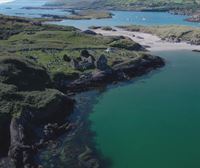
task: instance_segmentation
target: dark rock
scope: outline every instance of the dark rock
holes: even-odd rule
[[[101,55],[96,59],[95,64],[96,68],[103,71],[107,69],[108,67],[107,61],[108,63],[108,61],[105,55]]]
[[[80,54],[81,57],[86,57],[87,59],[90,55],[88,51],[89,50],[82,50]]]
[[[4,157],[6,158],[0,158],[0,167],[3,168],[16,168],[15,164],[14,163],[9,157]]]
[[[100,166],[98,162],[98,160],[93,157],[93,152],[90,148],[86,146],[85,149],[85,151],[81,154],[78,156],[79,163],[81,167],[86,168],[99,168]]]
[[[148,72],[153,69],[164,66],[164,60],[159,57],[147,55],[142,58],[135,58],[131,60],[124,62],[120,62],[119,64],[115,64],[112,68],[106,66],[106,68],[102,68],[105,70],[98,70],[90,74],[85,75],[74,81],[70,83],[66,86],[67,89],[74,92],[84,91],[93,88],[101,87],[107,85],[108,83],[112,83],[116,81],[125,80],[129,79],[132,77],[138,76]]]
[[[73,81],[74,80],[79,78],[79,74],[77,73],[66,74],[62,72],[57,72],[53,74],[52,77],[52,78],[54,85],[57,89],[62,91],[65,92],[66,90],[65,86],[69,83]]]
[[[71,124],[67,123],[64,124],[60,126],[56,123],[52,124],[50,123],[46,125],[45,125],[43,130],[45,138],[45,140],[51,140],[56,138],[63,133],[67,131],[71,130],[72,126]]]
[[[2,114],[1,113],[0,120],[0,134],[1,132],[0,141],[0,158],[5,157],[3,156],[7,156],[8,148],[9,150],[10,140],[10,136],[9,131],[11,118],[10,114],[4,114],[6,113]]]
[[[63,60],[67,62],[70,62],[71,60],[71,58],[67,55],[66,54],[63,56]]]
[[[83,32],[83,33],[91,35],[96,35],[98,34],[91,30],[86,30],[81,32]]]
[[[74,101],[70,99],[65,95],[61,92],[55,89],[49,89],[50,83],[53,87],[50,77],[44,68],[37,65],[36,64],[25,59],[5,58],[1,58],[0,61],[1,68],[0,77],[0,127],[1,135],[0,142],[5,142],[7,141],[6,145],[10,142],[9,152],[9,156],[13,161],[16,167],[16,168],[29,167],[35,167],[34,159],[34,155],[37,149],[34,145],[35,138],[37,137],[33,129],[39,125],[44,123],[62,121],[66,116],[70,114],[74,104]],[[8,125],[10,125],[10,129],[7,129]],[[62,130],[60,127],[58,130]],[[42,145],[40,143],[40,148]]]
[[[100,29],[102,27],[100,26],[91,26],[88,28],[95,30],[96,29]]]
[[[200,52],[200,50],[191,50],[194,52]]]

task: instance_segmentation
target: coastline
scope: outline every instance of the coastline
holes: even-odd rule
[[[51,147],[52,143],[59,143],[61,136],[68,135],[74,136],[74,128],[77,124],[71,120],[71,112],[73,112],[74,103],[73,96],[88,90],[93,90],[106,87],[111,84],[132,79],[135,77],[144,75],[153,70],[163,67],[165,63],[163,59],[159,57],[150,55],[146,53],[141,54],[139,51],[143,52],[143,48],[138,44],[123,38],[110,38],[102,39],[102,36],[88,34],[74,28],[49,25],[42,25],[40,21],[30,20],[14,17],[2,16],[2,21],[5,20],[5,23],[13,22],[18,24],[22,24],[22,28],[18,29],[18,33],[23,32],[25,25],[31,28],[30,32],[34,27],[36,32],[43,33],[45,39],[47,37],[46,30],[49,30],[48,37],[55,40],[55,36],[49,36],[50,33],[57,31],[61,42],[65,42],[66,39],[73,42],[76,37],[80,37],[81,51],[84,48],[88,49],[88,44],[91,44],[90,48],[95,49],[98,45],[102,48],[102,44],[104,44],[103,52],[111,45],[114,45],[115,51],[109,52],[115,56],[122,51],[126,51],[128,57],[123,55],[126,59],[119,62],[113,60],[116,64],[107,64],[106,56],[95,54],[94,60],[98,60],[96,66],[91,73],[86,73],[72,79],[67,76],[61,76],[58,81],[52,79],[50,76],[51,71],[49,71],[43,66],[39,65],[37,61],[33,62],[35,57],[29,58],[14,58],[16,57],[2,59],[1,63],[3,68],[7,66],[7,62],[11,62],[9,65],[17,68],[11,72],[23,72],[16,76],[16,83],[11,83],[17,87],[15,88],[10,88],[9,84],[2,84],[2,94],[21,94],[25,98],[20,102],[19,106],[26,104],[22,109],[22,112],[17,110],[17,114],[11,110],[6,111],[6,115],[9,115],[9,121],[6,121],[8,127],[2,126],[10,136],[8,137],[3,136],[6,142],[10,141],[4,154],[14,161],[15,165],[20,168],[22,167],[39,165],[37,158],[38,151],[42,151],[47,147]],[[76,158],[76,168],[95,163],[91,151],[96,151],[95,146],[92,145],[92,150],[87,148],[79,152],[73,150],[71,154]],[[45,78],[40,79],[41,75],[37,75],[39,81],[34,74],[38,74],[38,70],[45,74]],[[47,50],[45,42],[45,47],[40,45],[39,48],[33,48],[33,50]],[[25,109],[30,103],[31,112],[29,115]],[[4,36],[5,40],[11,36],[18,36],[18,34],[8,34],[8,36]],[[21,67],[15,66],[16,63],[24,65],[25,69],[20,69]],[[15,101],[3,99],[5,101],[15,105]],[[50,41],[48,46],[52,46],[51,49],[56,45]],[[85,56],[85,52],[80,52],[81,59]],[[82,41],[87,42],[87,46],[82,46]],[[64,35],[68,35],[63,39],[60,39],[60,35]],[[61,92],[61,88],[63,87],[63,83],[66,90]],[[60,45],[59,50],[64,50],[63,45]],[[76,41],[72,44],[76,47],[78,46]],[[80,138],[76,140],[83,145]],[[4,81],[4,77],[1,73],[2,82]],[[7,30],[3,24],[2,30]],[[124,46],[122,42],[127,42],[128,44]],[[41,103],[42,101],[42,105],[35,107],[34,106]],[[5,163],[5,160],[0,161],[0,168],[2,162]],[[34,101],[29,102],[31,96]],[[25,47],[20,51],[26,51]],[[14,114],[10,117],[10,111]],[[29,101],[24,104],[23,100]],[[102,49],[100,49],[98,52],[102,53]],[[29,32],[29,36],[34,35]],[[135,54],[131,58],[130,57],[131,54]],[[65,57],[63,55],[61,63]],[[8,78],[10,73],[6,73]],[[55,82],[59,82],[57,87]],[[27,135],[28,131],[32,135]],[[17,30],[11,27],[11,30]],[[55,48],[53,49],[57,51],[59,49]],[[5,85],[8,89],[5,91]],[[7,72],[9,69],[4,68]],[[88,53],[86,50],[86,54],[88,57]],[[4,102],[1,106],[5,106]],[[97,42],[94,46],[94,41]],[[107,41],[110,41],[109,46]],[[59,68],[62,65],[58,64]],[[29,71],[34,72],[29,74]],[[37,83],[32,82],[37,80]],[[9,155],[6,154],[9,150]],[[43,123],[38,123],[40,121]]]
[[[147,47],[147,50],[152,51],[166,51],[183,50],[200,50],[200,46],[196,45],[192,45],[185,42],[174,43],[165,41],[163,40],[159,37],[158,36],[147,33],[133,31],[129,31],[114,27],[114,29],[115,31],[104,30],[100,29],[91,30],[94,31],[96,33],[101,34],[104,36],[125,36],[142,45]]]
[[[200,46],[196,46],[188,44],[183,42],[179,43],[172,43],[164,41],[163,41],[158,37],[157,36],[145,33],[137,32],[131,32],[120,29],[116,29],[117,31],[98,30],[97,29],[97,33],[99,33],[103,35],[110,36],[108,35],[115,36],[123,36],[121,35],[128,37],[144,46],[146,46],[149,51],[157,51],[174,50],[194,50],[198,50]],[[145,72],[139,75],[144,75],[150,71]],[[88,156],[86,152],[86,157]],[[79,91],[82,92],[82,91],[83,90]],[[59,136],[58,140],[60,138]],[[94,147],[93,144],[92,147]],[[91,90],[90,86],[89,87]],[[86,151],[87,153],[87,148]],[[133,36],[134,34],[134,38]],[[150,70],[152,70],[151,68]],[[86,82],[88,82],[87,80]],[[82,84],[81,82],[80,84]],[[93,87],[92,89],[94,89]],[[98,32],[99,31],[101,32]],[[103,85],[104,87],[104,84]]]

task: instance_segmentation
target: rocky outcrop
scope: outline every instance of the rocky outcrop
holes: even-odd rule
[[[34,133],[29,133],[33,131],[29,122],[26,118],[22,119],[23,118],[13,118],[10,125],[11,143],[9,151],[9,155],[12,160],[13,161],[16,168],[23,168],[21,167],[28,168],[32,168],[37,167],[37,165],[34,161],[34,156],[38,150],[39,150],[47,145],[48,145],[49,141],[56,138],[64,133],[65,133],[70,130],[71,130],[72,126],[71,124],[67,123],[60,126],[57,123],[51,124],[50,123],[44,126],[43,133],[43,139],[42,139],[37,143],[33,143],[35,142],[31,139],[35,137]]]
[[[97,70],[92,73],[90,73],[83,75],[78,79],[70,83],[66,86],[67,90],[73,91],[76,92],[87,90],[93,88],[101,87],[113,82],[130,79],[130,78],[144,74],[154,69],[161,67],[165,64],[163,59],[157,56],[145,55],[145,56],[137,58],[135,58],[131,60],[117,64],[116,64],[112,67],[107,68],[103,70]]]
[[[191,50],[194,52],[200,52],[200,50]]]
[[[26,168],[35,166],[33,160],[33,156],[34,148],[30,145],[31,143],[28,139],[27,135],[28,129],[27,127],[28,125],[27,121],[22,119],[20,117],[18,118],[13,118],[10,125],[10,129],[11,143],[9,151],[9,155],[12,159],[13,160],[16,167],[17,168],[26,167],[28,167]]]
[[[103,71],[107,69],[108,67],[109,69],[108,65],[108,61],[105,55],[101,55],[96,59],[95,64],[96,68],[99,70]]]
[[[9,157],[16,167],[17,168],[28,168],[37,167],[35,160],[35,155],[37,151],[46,146],[50,141],[55,139],[64,133],[71,130],[74,126],[68,122],[66,124],[64,120],[70,113],[73,109],[74,101],[69,98],[61,92],[53,88],[55,81],[60,82],[60,78],[59,75],[54,76],[55,78],[53,82],[44,68],[24,59],[4,58],[0,62],[1,67],[0,80],[0,129],[5,129],[5,133],[9,133],[9,135],[2,135],[1,142],[8,142],[6,152],[9,147]],[[72,79],[65,83],[64,86],[68,92],[77,92],[104,86],[117,81],[130,79],[131,77],[138,76],[164,65],[164,62],[161,58],[144,54],[144,55],[130,60],[116,63],[111,67],[108,66],[106,56],[102,55],[94,60],[91,58],[97,68],[96,70],[91,73],[82,75],[77,79]],[[80,166],[91,168],[92,164],[99,168],[98,161],[93,159],[92,152],[88,147],[78,158]],[[90,55],[84,51],[82,54],[82,59],[90,59]],[[36,81],[34,79],[40,80],[40,84],[34,85]],[[42,130],[39,134],[35,130],[38,128]],[[37,76],[37,74],[41,74],[43,79]],[[29,80],[22,78],[27,77]]]
[[[138,43],[135,42],[128,38],[124,38],[126,39],[120,39],[111,43],[110,46],[116,48],[125,49],[133,51],[145,51],[145,48]]]
[[[97,35],[98,34],[91,30],[84,30],[86,31],[81,31],[85,34],[93,35]]]
[[[94,159],[93,156],[93,152],[87,145],[85,148],[85,151],[78,156],[79,165],[84,168],[99,168],[100,166],[98,162],[98,160]]]
[[[7,151],[9,145],[9,156],[14,162],[16,168],[21,168],[25,167],[27,168],[35,166],[34,157],[35,152],[45,143],[36,144],[38,136],[35,130],[37,127],[50,122],[55,122],[59,123],[65,119],[65,117],[69,115],[73,107],[74,101],[69,98],[61,92],[57,90],[49,87],[53,87],[53,83],[45,69],[43,67],[39,66],[34,63],[24,59],[6,58],[2,58],[0,61],[0,71],[1,69],[0,78],[0,130],[6,130],[1,132],[1,136],[0,141],[6,145]],[[66,130],[64,125],[63,127],[58,126],[57,131]],[[43,138],[47,141],[46,135],[44,133]],[[6,142],[11,142],[8,144],[4,143]]]

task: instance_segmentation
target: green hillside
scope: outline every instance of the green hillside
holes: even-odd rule
[[[52,5],[65,5],[69,7],[82,8],[99,8],[116,9],[131,10],[159,9],[165,9],[165,10],[177,8],[196,8],[199,6],[200,6],[200,0],[83,0],[85,1],[79,0],[54,0],[47,4]]]

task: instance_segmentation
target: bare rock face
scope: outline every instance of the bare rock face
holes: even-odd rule
[[[41,91],[40,93],[37,91],[32,91],[27,94],[25,99],[30,99],[27,103],[22,102],[22,104],[27,104],[24,106],[21,105],[22,111],[16,116],[12,117],[10,125],[10,142],[9,155],[14,162],[17,168],[25,167],[29,167],[34,165],[34,161],[33,160],[36,149],[34,146],[34,137],[37,137],[34,132],[32,126],[37,127],[38,124],[45,123],[62,120],[68,115],[72,109],[73,105],[73,101],[63,94],[58,91],[51,89],[52,90]],[[36,103],[35,106],[31,102]]]
[[[16,167],[17,168],[24,167],[30,164],[34,164],[32,162],[31,156],[32,156],[31,154],[33,151],[32,147],[30,145],[26,145],[26,141],[28,141],[28,139],[25,132],[27,131],[25,127],[26,124],[24,122],[21,118],[13,118],[10,125],[10,130],[11,142],[9,152],[9,157],[12,158],[13,161]]]

